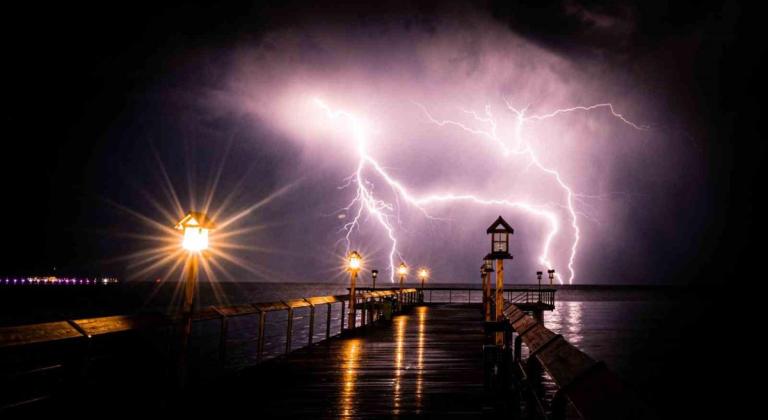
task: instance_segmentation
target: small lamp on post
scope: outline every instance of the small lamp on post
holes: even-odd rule
[[[423,302],[424,298],[424,284],[425,280],[429,277],[429,272],[427,268],[423,267],[419,269],[418,275],[421,282],[421,289],[419,294],[419,298],[420,302]]]
[[[426,279],[427,279],[429,275],[429,271],[425,268],[420,268],[418,274],[419,278],[421,282],[421,288],[423,292],[424,287],[424,283]]]
[[[495,321],[499,322],[503,321],[503,260],[513,258],[509,251],[509,235],[514,233],[513,229],[500,215],[496,220],[487,230],[487,234],[491,235],[491,251],[489,255],[491,259],[496,260],[496,274]],[[496,332],[495,344],[500,347],[504,345],[504,332]]]
[[[400,278],[399,287],[399,306],[402,308],[403,291],[404,283],[406,277],[408,273],[408,269],[407,265],[402,261],[399,266],[397,271]]]
[[[191,323],[198,278],[200,258],[204,257],[203,252],[209,247],[209,232],[216,228],[215,224],[203,213],[191,211],[177,223],[174,228],[182,232],[181,247],[189,252],[185,269],[186,273],[184,305],[182,309],[182,334],[179,361],[179,375],[180,385],[184,387],[186,367],[186,358],[188,339],[191,332]]]
[[[355,328],[356,320],[356,310],[355,306],[356,296],[356,281],[359,271],[362,266],[362,256],[356,251],[351,251],[348,256],[347,267],[350,274],[350,283],[349,296],[348,313],[349,317],[347,326],[350,330]]]
[[[543,273],[542,271],[538,271],[536,272],[538,283],[538,302],[541,302],[541,281]]]
[[[375,291],[376,287],[376,280],[378,276],[378,272],[379,273],[377,269],[373,269],[371,272],[372,280],[372,287]]]
[[[548,272],[548,276],[550,281],[550,286],[553,286],[553,282],[555,274],[555,270],[554,269],[550,269],[546,272]]]

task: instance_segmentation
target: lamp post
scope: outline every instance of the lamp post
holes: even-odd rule
[[[419,299],[420,302],[423,302],[424,298],[424,284],[425,280],[429,277],[429,272],[427,268],[423,267],[421,268],[420,268],[418,272],[418,276],[421,282],[421,287]]]
[[[398,302],[399,309],[402,309],[403,290],[405,278],[408,272],[408,266],[402,261],[398,267],[398,273],[400,277],[399,288],[399,297]]]
[[[356,296],[356,290],[355,290],[358,273],[362,265],[362,259],[360,255],[357,251],[351,251],[348,256],[348,270],[350,273],[350,285],[348,313],[349,317],[348,322],[348,329],[354,329],[356,322],[356,310],[355,306]]]
[[[376,287],[376,280],[378,275],[378,271],[377,269],[373,269],[371,272],[372,280],[372,287],[375,291]]]
[[[418,274],[419,278],[421,282],[421,288],[423,292],[424,287],[424,283],[427,278],[428,278],[429,274],[428,270],[425,268],[420,268]]]
[[[536,272],[538,283],[538,301],[540,304],[541,300],[541,283],[542,275],[543,275],[542,271],[538,271]]]
[[[490,280],[491,282],[491,275],[494,271],[493,264],[493,260],[490,253],[484,259],[482,269],[484,277],[484,293],[486,305],[485,308],[485,321],[491,321],[491,308],[492,304],[491,287]]]
[[[490,258],[496,260],[495,321],[499,322],[503,321],[503,260],[514,258],[509,253],[509,235],[514,233],[513,229],[500,215],[495,222],[487,229],[487,234],[491,235],[491,249]],[[501,347],[504,343],[504,333],[501,331],[496,332],[495,342],[497,346]]]
[[[209,232],[215,228],[215,224],[203,213],[191,211],[175,225],[175,229],[182,232],[182,238],[181,247],[189,252],[185,268],[186,274],[185,283],[184,304],[182,310],[182,329],[181,346],[179,356],[179,378],[182,388],[185,381],[187,347],[189,336],[191,332],[192,315],[198,279],[200,259],[204,257],[204,251],[209,247]]]
[[[548,275],[550,282],[550,286],[553,286],[554,274],[555,276],[555,270],[553,269],[549,269],[548,271]]]

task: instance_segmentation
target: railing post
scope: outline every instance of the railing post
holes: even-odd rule
[[[292,333],[293,315],[293,308],[289,306],[288,312],[288,316],[286,334],[286,339],[285,354],[289,353],[291,350]]]
[[[345,305],[343,301],[342,302],[341,308],[340,325],[340,332],[341,334],[344,330],[344,326],[345,310],[346,305]]]
[[[452,299],[452,291],[453,290],[449,289],[449,303],[451,303]]]
[[[314,328],[315,318],[315,306],[308,301],[306,302],[310,304],[310,314],[308,340],[308,346],[311,346],[313,343]]]
[[[266,312],[261,310],[260,309],[259,316],[259,334],[257,348],[257,361],[261,361],[263,359],[264,343],[264,334],[265,320]]]
[[[326,339],[330,338],[331,323],[332,307],[332,303],[327,303],[326,328]]]
[[[468,303],[471,303],[471,289],[468,289]]]

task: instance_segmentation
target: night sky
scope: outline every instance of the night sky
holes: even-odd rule
[[[344,234],[339,231],[351,214],[336,212],[354,198],[354,188],[340,189],[356,165],[343,136],[321,112],[313,115],[289,95],[301,90],[363,116],[375,126],[375,151],[383,166],[417,193],[443,192],[447,186],[486,193],[506,188],[552,201],[562,200],[545,181],[524,181],[531,174],[482,157],[485,145],[466,133],[429,124],[417,103],[439,119],[466,118],[462,106],[482,113],[485,100],[503,115],[503,98],[542,114],[561,107],[612,102],[625,117],[652,128],[641,132],[601,113],[590,112],[530,128],[529,134],[576,189],[597,197],[577,204],[583,229],[574,283],[728,283],[750,275],[760,234],[754,219],[754,193],[766,149],[760,137],[763,44],[757,14],[734,2],[539,1],[535,2],[381,2],[363,7],[355,2],[242,2],[226,5],[184,1],[102,5],[11,6],[4,11],[4,148],[0,165],[3,182],[2,219],[6,224],[0,275],[49,274],[111,274],[130,278],[129,262],[118,258],[149,245],[135,235],[153,232],[122,207],[165,222],[153,199],[169,209],[160,161],[183,204],[190,199],[189,183],[199,198],[222,167],[215,202],[222,202],[231,191],[229,212],[242,210],[281,190],[278,197],[244,216],[242,224],[259,228],[240,239],[255,249],[234,251],[247,267],[229,267],[237,280],[336,281]],[[398,227],[404,258],[412,265],[429,264],[444,281],[475,281],[478,261],[487,249],[484,229],[500,213],[514,226],[512,276],[519,279],[539,268],[535,261],[546,230],[536,219],[509,209],[441,206],[431,209],[440,220],[428,220],[414,207],[400,202]],[[384,269],[388,241],[370,217],[352,241]],[[570,240],[566,231],[552,250],[555,268],[564,274]],[[397,197],[369,174],[383,200],[392,201]]]

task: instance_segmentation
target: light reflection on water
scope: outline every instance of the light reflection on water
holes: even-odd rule
[[[393,386],[393,414],[395,415],[400,414],[402,395],[402,384],[404,349],[405,327],[409,317],[406,314],[395,319],[395,345],[396,343],[394,358],[395,364]]]
[[[556,302],[555,310],[545,314],[545,324],[548,328],[560,333],[572,344],[577,346],[583,341],[582,326],[582,307],[584,303],[579,301]]]
[[[425,323],[426,317],[427,307],[422,306],[417,308],[418,324],[417,347],[417,363],[416,370],[417,368],[416,390],[415,394],[416,402],[416,412],[420,413],[422,409],[423,378],[424,362]]]
[[[360,347],[361,343],[359,339],[352,339],[345,342],[343,353],[343,388],[341,391],[341,418],[351,418],[354,414],[354,410],[356,399],[356,386],[357,373],[360,356]]]

